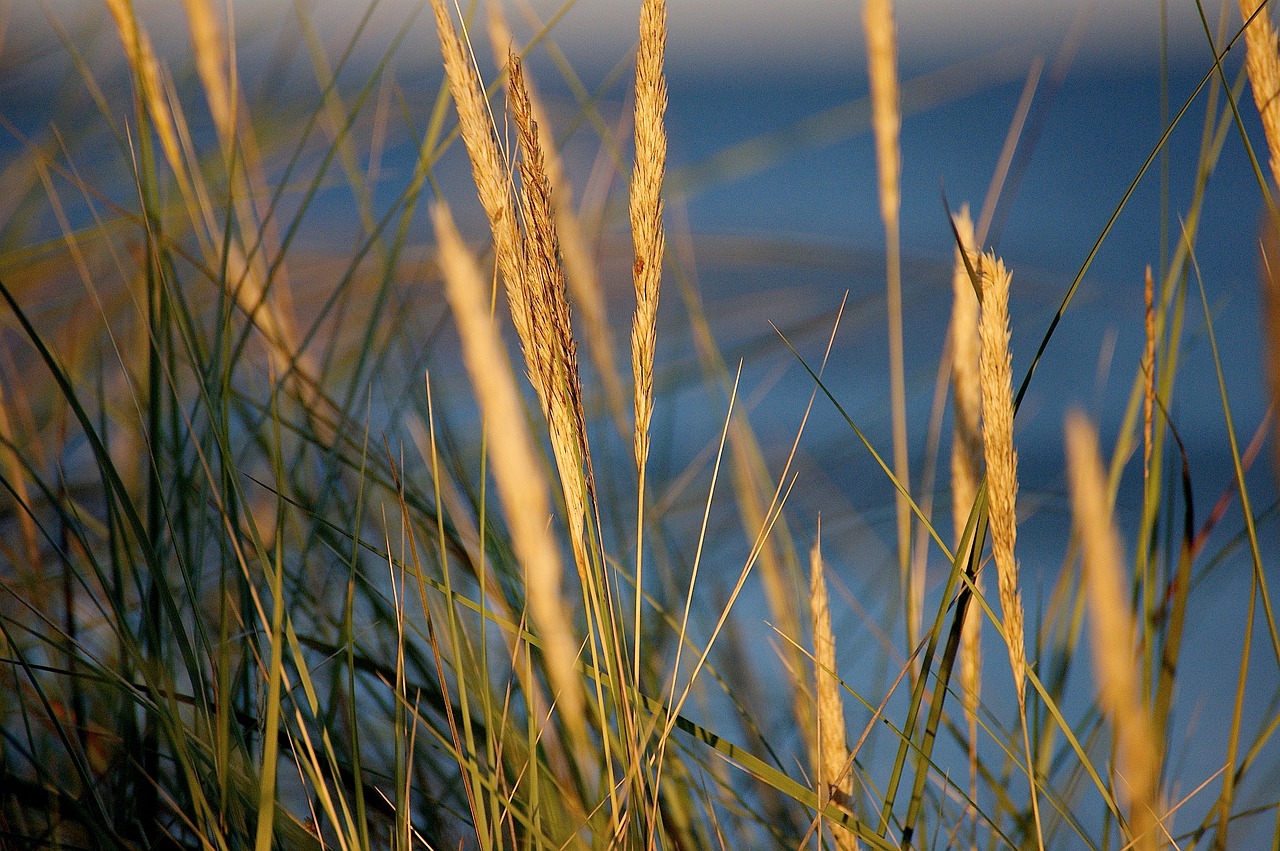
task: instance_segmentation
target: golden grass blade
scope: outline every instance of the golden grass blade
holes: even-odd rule
[[[849,758],[845,720],[836,663],[835,640],[832,628],[819,531],[810,553],[811,571],[810,604],[813,626],[815,685],[819,734],[817,774],[817,786],[821,812],[832,801],[849,808],[852,801],[852,777],[847,765]],[[838,827],[832,827],[836,847],[842,851],[853,851],[859,847],[854,834]]]
[[[1074,522],[1082,543],[1085,591],[1089,604],[1094,663],[1102,708],[1114,723],[1119,754],[1116,783],[1119,798],[1128,804],[1131,846],[1142,851],[1151,851],[1163,846],[1159,794],[1160,755],[1150,719],[1143,702],[1135,657],[1135,626],[1124,585],[1122,544],[1111,514],[1107,477],[1094,428],[1079,411],[1067,415],[1066,430],[1069,481]]]
[[[1267,10],[1258,11],[1265,0],[1238,0],[1243,20],[1249,22],[1245,30],[1246,52],[1246,67],[1256,106],[1261,117],[1273,179],[1280,185],[1280,40]]]
[[[868,52],[869,77],[872,102],[872,126],[875,139],[879,180],[879,195],[882,217],[887,222],[899,218],[901,155],[899,144],[901,120],[897,74],[896,30],[892,0],[866,0],[863,5],[863,20]]]
[[[981,475],[983,459],[982,434],[980,430],[982,395],[979,376],[980,362],[980,342],[978,334],[979,308],[977,297],[968,273],[968,266],[957,247],[953,275],[953,303],[952,322],[954,414],[951,468],[953,521],[957,545],[976,497]],[[970,256],[970,266],[974,260],[974,227],[966,204],[956,218],[957,230]]]
[[[546,479],[536,459],[532,437],[528,432],[513,373],[488,307],[488,288],[457,231],[446,206],[433,206],[432,216],[440,246],[440,262],[447,295],[463,346],[463,357],[484,417],[492,426],[488,448],[493,461],[493,473],[511,531],[513,546],[524,570],[530,617],[543,643],[543,657],[562,717],[571,731],[580,736],[585,732],[582,689],[575,672],[577,645],[561,593],[562,563],[547,521],[550,511]]]
[[[1039,846],[1043,849],[1035,777],[1035,760],[1031,750],[1026,718],[1025,693],[1027,664],[1024,631],[1024,617],[1015,552],[1016,534],[1017,455],[1013,442],[1014,413],[1008,303],[1012,275],[992,252],[980,257],[981,303],[979,324],[982,433],[988,488],[989,522],[1004,632],[1017,695],[1031,790],[1031,800]]]
[[[228,67],[226,46],[209,0],[182,0],[188,23],[197,71],[201,81],[217,133],[225,146],[235,131],[233,97],[227,74],[224,69]]]
[[[185,188],[187,183],[178,135],[164,92],[161,70],[149,38],[137,18],[131,0],[105,0],[121,41],[127,61],[134,72],[140,89],[140,95],[151,119],[165,157],[179,179],[180,186]]]

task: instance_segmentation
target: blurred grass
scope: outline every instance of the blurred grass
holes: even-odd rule
[[[8,115],[0,254],[0,640],[0,840],[8,847],[672,847],[1032,847],[1280,847],[1280,800],[1274,792],[1279,656],[1265,548],[1276,509],[1250,501],[1265,471],[1237,438],[1267,428],[1234,415],[1196,236],[1205,192],[1229,139],[1244,140],[1245,79],[1212,62],[1116,208],[1116,218],[1177,124],[1204,115],[1194,186],[1172,253],[1152,277],[1150,359],[1135,365],[1126,416],[1105,435],[1109,518],[1125,475],[1142,477],[1140,511],[1122,512],[1123,584],[1134,634],[1081,643],[1089,608],[1073,533],[1057,574],[1037,563],[1047,589],[1027,591],[1026,703],[987,652],[971,787],[968,723],[951,681],[966,609],[980,609],[991,643],[1009,638],[974,578],[988,560],[985,485],[949,547],[930,476],[899,480],[832,373],[868,356],[849,338],[884,321],[878,297],[837,306],[792,285],[707,303],[696,268],[720,247],[734,264],[823,267],[810,246],[707,241],[678,224],[685,195],[869,125],[867,102],[841,106],[667,176],[665,295],[653,367],[653,456],[637,475],[631,418],[584,368],[577,468],[554,436],[554,404],[519,384],[524,417],[494,418],[466,377],[425,205],[475,225],[448,84],[411,91],[393,69],[421,30],[409,16],[369,62],[371,6],[335,56],[304,11],[292,18],[316,84],[307,96],[240,77],[236,33],[215,5],[186,0],[190,61],[166,64],[129,3],[112,1],[93,47],[51,18],[63,52],[46,125],[21,130]],[[629,165],[629,57],[591,93],[541,22],[527,21],[529,51],[548,51],[576,97],[562,135],[526,132],[517,158],[497,75],[484,79],[495,139],[518,180],[494,176],[521,206],[515,231],[527,258],[549,216],[527,197],[538,180],[530,138],[599,151],[573,215],[600,282],[603,309],[578,314],[611,328],[572,328],[591,346],[617,337],[630,252],[620,231]],[[807,564],[811,510],[822,511],[834,646],[848,735],[849,793],[817,768],[824,713],[818,706]],[[1156,732],[1156,811],[1134,813],[1116,704],[1092,676],[1084,644],[1137,670],[1135,703]],[[1177,405],[1219,405],[1234,474],[1222,513],[1196,514]],[[1224,644],[1231,695],[1217,700],[1185,673],[1184,636],[1215,637],[1213,577],[1249,559],[1246,595],[1231,602],[1243,645]],[[520,528],[549,530],[558,556],[576,567],[554,586],[578,652],[568,667],[583,708],[572,711],[545,615],[536,612]],[[513,516],[495,444],[526,430],[551,501],[550,518]],[[1219,375],[1218,399],[1180,398],[1177,381],[1189,338],[1203,327]],[[937,387],[950,381],[946,323],[929,297],[904,302],[911,335],[944,349]],[[478,240],[471,254],[499,328],[507,322],[491,240]],[[1020,401],[1110,226],[1109,222],[1068,288],[1024,375]],[[876,457],[883,475],[849,494],[838,471],[851,445]],[[911,545],[900,583],[841,578],[832,554],[875,570],[893,563]],[[836,410],[844,444],[816,444],[806,433],[810,414]],[[979,88],[997,76],[1006,56],[978,58],[950,73]],[[932,78],[902,84],[902,109],[928,110],[941,91]],[[941,451],[943,388],[924,434],[926,470]],[[896,535],[891,505],[900,495],[921,530],[913,543]],[[903,282],[947,272],[903,246]],[[560,251],[547,251],[551,296],[584,298],[559,275]],[[1224,742],[1195,718],[1201,704],[1230,715]],[[480,51],[483,10],[470,9],[460,22]],[[1206,41],[1223,53],[1239,28],[1206,29]],[[415,151],[408,174],[391,166],[395,144]],[[325,221],[340,202],[355,234]],[[582,515],[574,514],[574,476],[587,484]],[[1239,252],[1252,252],[1256,234],[1241,227]],[[1182,755],[1208,749],[1217,770]],[[1144,453],[1143,402],[1154,420]],[[1267,720],[1250,730],[1247,705]]]

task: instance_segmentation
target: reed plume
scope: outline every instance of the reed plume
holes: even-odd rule
[[[564,494],[576,565],[580,575],[586,570],[585,513],[589,499],[585,467],[588,456],[576,348],[567,298],[551,187],[537,125],[518,60],[511,56],[509,88],[522,156],[520,170],[522,191],[518,208],[506,160],[499,147],[478,73],[441,0],[432,0],[444,62],[481,204],[489,220],[498,264],[530,378],[547,420]]]
[[[875,142],[878,173],[878,192],[886,244],[886,315],[888,332],[894,475],[903,489],[910,489],[909,451],[906,421],[905,378],[900,259],[900,189],[901,155],[899,141],[901,120],[897,73],[896,33],[892,0],[864,0],[863,18],[868,60],[872,126]],[[905,493],[899,490],[895,492],[900,580],[908,616],[908,640],[912,645],[917,641],[922,620],[918,593],[911,587],[910,562],[911,514],[909,501]]]
[[[634,390],[635,431],[634,451],[638,468],[644,470],[649,450],[649,430],[653,400],[653,366],[656,347],[656,322],[665,244],[662,191],[667,151],[664,117],[667,105],[667,87],[663,69],[667,27],[666,0],[643,0],[639,23],[640,37],[637,57],[634,129],[635,161],[631,183],[629,208],[634,250],[633,279],[636,297],[631,343]]]
[[[979,324],[981,345],[980,366],[982,434],[988,486],[989,522],[997,574],[999,598],[1012,669],[1020,703],[1025,697],[1025,649],[1023,637],[1023,613],[1015,552],[1016,534],[1017,454],[1013,444],[1013,402],[1008,303],[1011,275],[1000,260],[990,252],[981,258],[979,266],[982,286],[982,299]]]
[[[836,664],[835,641],[832,629],[819,533],[810,553],[811,571],[810,605],[813,624],[815,683],[819,734],[817,776],[820,805],[824,808],[828,801],[834,801],[847,809],[852,803],[852,779],[843,706]],[[842,851],[852,851],[859,847],[855,835],[837,826],[833,831],[836,847]]]
[[[879,181],[879,195],[882,217],[887,222],[899,218],[901,157],[899,142],[901,120],[897,73],[896,30],[892,0],[865,0],[863,8],[863,21],[868,51],[868,61],[872,108],[872,126],[875,139]]]
[[[459,118],[459,129],[470,160],[480,202],[489,222],[494,241],[496,261],[505,285],[514,325],[521,340],[529,339],[533,333],[523,284],[524,264],[518,217],[507,161],[499,146],[484,91],[469,51],[457,34],[444,0],[432,0],[445,71]]]
[[[1265,0],[1239,0],[1239,7],[1245,23],[1246,67],[1256,107],[1260,115],[1269,152],[1269,162],[1274,180],[1280,186],[1280,39],[1267,11],[1261,8]]]
[[[1031,793],[1031,800],[1039,845],[1043,847],[1036,790],[1035,761],[1031,751],[1025,704],[1027,666],[1024,633],[1024,616],[1015,551],[1016,534],[1017,455],[1013,442],[1014,413],[1008,303],[1012,275],[990,251],[979,259],[981,297],[979,327],[982,436],[987,475],[989,523],[1004,633],[1019,706]]]
[[[954,404],[951,468],[952,507],[955,545],[962,563],[968,563],[968,552],[959,552],[967,522],[975,502],[982,471],[983,451],[981,430],[980,342],[978,332],[978,299],[968,271],[974,260],[974,226],[966,204],[957,216],[955,224],[965,251],[970,255],[968,264],[957,245],[953,273],[953,308],[951,326],[953,361],[952,375]],[[960,673],[963,706],[969,734],[970,798],[976,797],[977,767],[977,712],[981,696],[981,627],[983,615],[980,605],[972,602],[966,610],[961,636]],[[981,573],[972,577],[978,594],[982,588]]]
[[[1122,544],[1112,516],[1107,477],[1094,428],[1079,411],[1071,411],[1066,418],[1068,473],[1074,522],[1082,544],[1084,583],[1090,614],[1092,650],[1102,709],[1113,720],[1118,754],[1117,781],[1119,796],[1128,804],[1131,847],[1144,851],[1153,851],[1163,845],[1159,796],[1160,755],[1152,724],[1142,697],[1135,651],[1136,632],[1124,580]]]
[[[529,312],[529,328],[538,332],[521,338],[529,374],[537,392],[547,421],[565,498],[570,533],[580,577],[588,570],[584,531],[589,479],[586,470],[588,449],[577,353],[560,254],[551,185],[546,171],[545,159],[519,59],[511,54],[508,63],[512,114],[515,120],[522,157],[520,164],[525,272],[522,278],[523,301]]]
[[[590,244],[581,220],[574,208],[572,187],[554,143],[551,124],[532,81],[525,79],[525,89],[529,111],[544,158],[546,176],[551,188],[551,197],[565,281],[580,317],[588,352],[598,373],[608,407],[621,429],[625,416],[625,393],[615,356],[615,347],[602,286]],[[490,0],[488,21],[489,35],[495,57],[506,58],[509,52],[518,52],[500,0]]]
[[[641,641],[646,475],[653,404],[653,373],[657,331],[656,326],[665,244],[662,195],[667,149],[664,119],[667,103],[667,87],[664,71],[667,13],[665,0],[642,0],[639,21],[639,44],[637,52],[634,115],[634,164],[629,197],[629,212],[634,251],[633,278],[636,300],[631,337],[631,354],[634,388],[634,431],[633,450],[638,471],[634,616],[633,621],[633,680],[639,683],[642,652]]]

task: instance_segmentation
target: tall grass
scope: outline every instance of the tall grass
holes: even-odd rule
[[[563,59],[553,29],[535,21],[523,50],[497,0],[485,16],[435,0],[424,18],[440,47],[439,84],[423,99],[395,78],[393,58],[422,34],[408,19],[364,66],[372,7],[334,61],[305,11],[295,25],[311,56],[315,90],[278,99],[241,75],[235,19],[207,0],[184,0],[190,63],[167,63],[131,2],[108,0],[109,62],[62,28],[69,104],[47,133],[28,137],[4,118],[16,151],[0,167],[7,217],[0,235],[0,719],[0,846],[117,848],[1047,848],[1280,847],[1280,798],[1274,791],[1280,651],[1265,544],[1276,506],[1255,503],[1270,471],[1253,464],[1269,427],[1234,415],[1218,337],[1224,320],[1195,251],[1207,185],[1229,141],[1253,161],[1265,204],[1272,196],[1242,119],[1246,75],[1275,169],[1276,38],[1265,9],[1241,0],[1239,25],[1204,34],[1214,58],[1118,202],[1043,333],[1015,312],[1017,280],[964,212],[956,217],[951,327],[914,320],[902,298],[900,95],[891,4],[866,4],[870,92],[861,129],[874,134],[885,253],[891,452],[863,429],[825,368],[853,310],[833,304],[817,321],[825,350],[795,327],[757,348],[810,397],[788,432],[752,428],[756,389],[720,347],[701,299],[667,161],[666,3],[641,0],[636,53],[596,96],[562,67],[579,98],[567,123],[601,152],[580,206],[571,203],[575,165],[528,70],[538,50]],[[1204,111],[1199,155],[1176,249],[1147,280],[1127,408],[1117,424],[1070,416],[1056,486],[1070,506],[1061,564],[1024,572],[1028,510],[1016,450],[1022,403],[1101,244],[1174,130]],[[884,474],[866,487],[883,512],[824,504],[825,540],[791,504],[820,480],[803,462],[810,414],[836,412],[851,444]],[[1227,648],[1221,739],[1201,732],[1183,641],[1215,638],[1210,587],[1227,568],[1247,574],[1245,599],[1231,601],[1244,644]],[[1179,406],[1220,407],[1233,477],[1212,513],[1196,515]],[[890,606],[871,606],[830,549],[856,523],[894,555],[900,583]],[[931,423],[909,423],[906,324],[914,346],[947,346]],[[685,344],[698,358],[715,420],[660,440],[678,398],[701,388],[673,353]],[[306,238],[338,191],[360,225],[351,245],[326,253]],[[1216,365],[1217,399],[1187,397],[1177,380],[1193,342]],[[1272,224],[1261,238],[1267,334],[1280,336]],[[392,124],[413,144],[411,171],[381,173]],[[931,471],[936,464],[951,386],[951,481],[935,495]],[[631,313],[630,379],[620,374],[610,317]],[[1229,77],[1228,50],[1247,42],[1245,71]],[[949,495],[952,535],[930,506]],[[1238,254],[1253,254],[1257,234],[1241,227]],[[1262,725],[1249,730],[1245,710],[1266,703]]]

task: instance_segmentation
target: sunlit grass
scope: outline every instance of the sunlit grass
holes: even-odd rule
[[[1073,414],[1059,481],[1074,502],[1061,558],[1033,589],[1020,571],[1016,414],[1100,246],[1168,141],[1160,137],[1078,269],[1043,334],[1012,347],[1035,357],[1009,364],[1010,272],[983,244],[1026,113],[1018,112],[977,228],[956,215],[955,293],[976,298],[935,329],[901,297],[911,245],[899,246],[900,115],[937,102],[936,79],[898,81],[890,3],[874,7],[870,97],[668,173],[665,2],[643,0],[636,53],[593,95],[540,23],[527,41],[554,59],[575,95],[573,126],[600,154],[585,180],[569,161],[501,8],[459,10],[441,1],[395,30],[353,87],[349,64],[370,48],[365,19],[335,56],[302,11],[293,20],[315,79],[310,95],[280,95],[240,76],[233,22],[205,0],[186,0],[191,67],[166,65],[129,2],[111,0],[109,60],[61,42],[80,114],[50,110],[51,125],[28,137],[12,125],[0,246],[0,672],[0,845],[20,847],[588,848],[1192,848],[1280,841],[1280,798],[1274,792],[1280,647],[1264,541],[1276,509],[1255,500],[1270,471],[1255,462],[1268,426],[1233,415],[1222,327],[1195,250],[1205,192],[1224,149],[1251,158],[1264,208],[1272,196],[1240,113],[1272,104],[1260,50],[1276,50],[1274,34],[1250,35],[1249,80],[1214,62],[1169,124],[1203,120],[1192,193],[1167,261],[1149,274],[1142,362],[1133,364],[1125,417],[1101,427]],[[853,131],[876,134],[887,296],[805,308],[745,298],[734,320],[748,367],[769,366],[758,386],[722,345],[704,304],[680,199],[798,149]],[[1225,724],[1196,724],[1205,695],[1186,682],[1183,639],[1214,637],[1206,603],[1223,563],[1248,576],[1246,598],[1231,601],[1245,643],[1222,648]],[[832,374],[852,329],[888,323],[891,446],[879,445]],[[1218,511],[1194,510],[1177,405],[1220,408],[1234,478]],[[844,443],[878,471],[856,499],[842,493],[805,432],[816,414],[838,419]],[[902,326],[942,351],[929,422],[908,424]],[[863,599],[828,555],[841,535],[893,570],[885,603]],[[445,60],[426,97],[396,80],[393,58],[426,30],[435,32]],[[1217,398],[1182,399],[1177,381],[1190,338],[1202,336],[1217,371]],[[800,388],[776,429],[756,430],[774,382]],[[355,239],[333,249],[324,211],[335,202],[352,211]],[[995,72],[980,59],[951,71],[956,91]],[[1124,474],[1143,482],[1137,510],[1116,510]],[[957,460],[936,475],[953,406]],[[390,167],[392,141],[412,146],[412,169]],[[1208,749],[1217,770],[1187,769],[1185,753]],[[1244,709],[1267,702],[1266,723],[1250,730]],[[737,258],[768,257],[770,246],[729,246]],[[1240,228],[1239,254],[1256,255],[1257,233]],[[1029,65],[1025,107],[1040,75]]]

